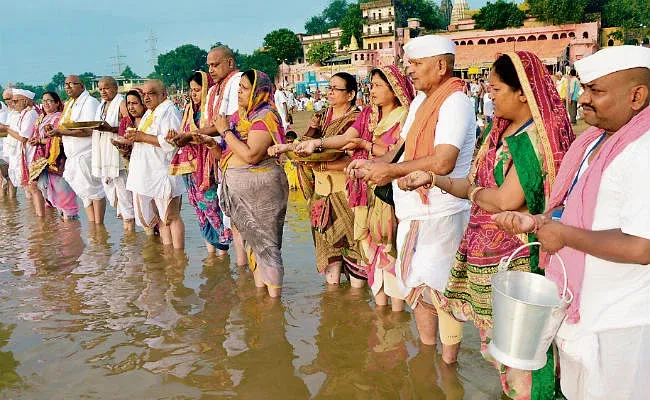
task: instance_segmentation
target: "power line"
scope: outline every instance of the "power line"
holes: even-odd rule
[[[123,69],[124,62],[123,64],[122,59],[126,58],[125,56],[120,54],[119,45],[117,45],[116,48],[116,55],[109,58],[113,61],[112,64],[112,75],[115,76],[119,76],[122,72],[124,68]]]
[[[154,35],[153,30],[150,30],[150,33],[146,41],[149,47],[148,50],[149,56],[149,60],[148,60],[151,65],[153,69],[157,61],[157,44],[158,38]]]

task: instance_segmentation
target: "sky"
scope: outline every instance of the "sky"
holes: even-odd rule
[[[122,69],[128,64],[138,75],[147,76],[154,68],[149,62],[149,45],[146,40],[152,32],[157,39],[156,48],[159,55],[184,44],[192,44],[207,50],[218,40],[247,54],[261,46],[265,35],[275,29],[288,28],[295,32],[303,32],[305,20],[322,12],[330,0],[252,0],[240,1],[206,0],[185,1],[181,0],[131,1],[123,0],[102,1],[96,0],[32,0],[14,1],[2,0],[0,7],[0,85],[5,87],[10,83],[21,82],[34,85],[47,84],[59,70],[66,75],[92,72],[98,75],[109,75],[113,73],[118,45]],[[478,8],[485,4],[486,0],[468,0],[470,8]]]

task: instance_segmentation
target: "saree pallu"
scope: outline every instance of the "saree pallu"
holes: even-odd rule
[[[309,207],[311,211],[312,231],[316,252],[316,263],[318,272],[322,274],[330,264],[343,262],[342,271],[348,276],[352,276],[358,279],[367,279],[367,274],[358,244],[354,237],[354,214],[349,206],[345,188],[345,174],[341,171],[331,171],[329,172],[315,172],[315,188],[314,193],[309,203]]]
[[[76,200],[76,195],[74,191],[63,177],[46,170],[39,175],[37,182],[37,186],[42,193],[47,202],[55,208],[66,217],[74,217],[78,215],[78,206]]]
[[[229,216],[241,235],[249,252],[254,258],[250,264],[252,271],[259,269],[261,277],[267,286],[275,288],[282,287],[284,270],[281,253],[282,238],[288,198],[288,183],[283,169],[273,159],[267,159],[255,166],[229,166],[224,173],[221,189],[221,206],[225,215]]]
[[[367,206],[353,207],[354,219],[354,238],[358,243],[360,251],[363,256],[366,267],[368,283],[375,296],[383,287],[385,292],[388,296],[403,299],[405,295],[398,288],[395,273],[395,263],[397,255],[397,249],[395,243],[397,223],[393,207],[374,195],[374,185],[370,185],[367,191]]]
[[[182,177],[186,186],[189,202],[195,210],[202,236],[209,244],[220,250],[225,251],[229,249],[229,245],[232,241],[232,233],[231,229],[225,227],[222,212],[219,204],[218,191],[218,186],[214,181],[208,189],[204,191],[200,189],[194,180],[194,175],[185,173]]]

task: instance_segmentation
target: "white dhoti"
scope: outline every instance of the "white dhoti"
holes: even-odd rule
[[[180,217],[181,200],[181,196],[174,197],[156,198],[140,194],[134,193],[133,196],[134,211],[137,216],[136,221],[137,225],[144,228],[152,228],[161,221],[166,225],[173,220]]]
[[[407,290],[415,288],[423,284],[434,290],[444,291],[462,236],[469,220],[469,211],[463,211],[452,215],[422,220],[404,220],[399,222],[396,240],[398,252],[395,268],[397,279],[401,290]]]
[[[82,200],[84,208],[89,207],[93,200],[100,200],[104,198],[105,194],[103,189],[103,185],[100,179],[93,176],[91,172],[91,153],[89,151],[70,158],[67,158],[63,177],[81,200]]]
[[[22,156],[14,156],[9,157],[8,168],[8,177],[14,187],[21,187],[22,173]]]
[[[134,219],[135,217],[133,204],[134,194],[126,189],[127,175],[127,171],[123,169],[119,171],[119,176],[115,178],[108,178],[104,180],[103,187],[108,203],[116,209],[117,217],[126,220]]]
[[[404,300],[408,294],[410,290],[404,290],[399,284],[395,275],[385,269],[375,268],[374,275],[374,279],[371,288],[372,293],[376,296],[382,288],[385,294],[389,297]]]
[[[557,340],[560,360],[561,387],[563,393],[568,399],[585,400],[608,400],[612,399],[639,400],[650,399],[650,325],[630,328],[609,330],[596,333],[590,336],[580,336],[572,340]],[[564,323],[563,328],[568,324]]]

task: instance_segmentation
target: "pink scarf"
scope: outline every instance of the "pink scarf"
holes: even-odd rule
[[[602,147],[581,177],[568,197],[561,220],[563,224],[585,229],[592,228],[598,193],[603,173],[615,158],[628,146],[650,130],[650,107],[646,107],[604,143]],[[600,129],[592,127],[580,135],[570,148],[565,156],[558,173],[551,195],[547,210],[561,205],[576,175],[587,148],[604,132]],[[567,321],[572,324],[580,321],[580,295],[584,274],[586,254],[582,252],[565,246],[558,253],[567,266],[568,284],[574,295],[573,303],[569,306]],[[546,268],[546,276],[557,284],[560,291],[563,287],[563,273],[560,265],[556,258],[549,259],[548,254],[541,254],[540,265]]]

